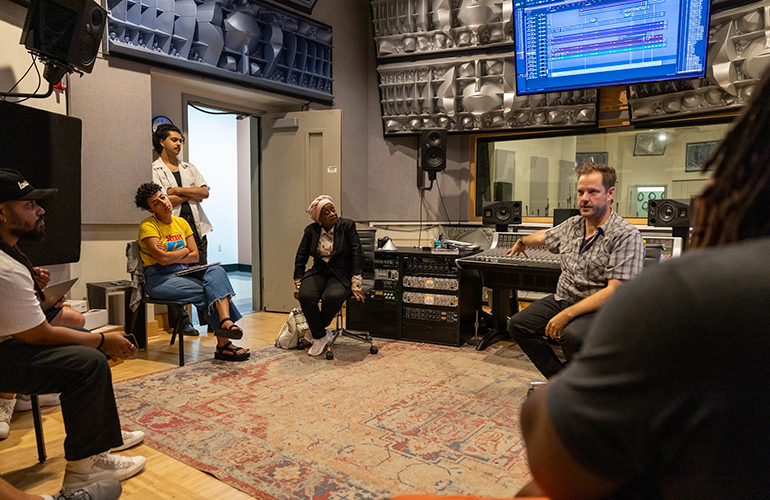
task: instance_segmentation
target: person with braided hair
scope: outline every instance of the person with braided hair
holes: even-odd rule
[[[0,392],[31,394],[60,393],[62,415],[67,433],[64,443],[66,465],[62,488],[64,492],[72,492],[102,480],[124,480],[144,470],[145,459],[139,456],[133,457],[109,454],[138,443],[144,433],[122,433],[113,391],[110,367],[105,356],[127,358],[135,355],[138,349],[121,333],[96,333],[53,325],[48,322],[40,306],[45,293],[35,276],[34,266],[16,245],[21,238],[41,241],[45,233],[44,210],[36,201],[55,195],[56,189],[34,189],[17,170],[0,169]]]
[[[770,304],[770,192],[770,75],[767,71],[732,128],[704,166],[704,172],[714,170],[709,181],[694,205],[693,232],[687,254],[648,269],[613,295],[597,317],[579,355],[544,388],[534,391],[522,408],[521,423],[533,480],[520,494],[565,498],[764,498],[770,488],[767,466],[770,462],[770,430],[766,424],[770,409],[770,328],[766,325]]]

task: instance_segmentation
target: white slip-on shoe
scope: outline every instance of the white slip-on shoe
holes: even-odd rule
[[[0,398],[0,439],[4,439],[8,437],[10,429],[10,423],[16,403],[16,399],[8,399]]]
[[[332,330],[327,331],[325,336],[319,339],[314,339],[313,344],[308,350],[308,355],[313,356],[318,356],[322,354],[327,346],[331,341],[333,339],[334,333]]]
[[[145,458],[140,456],[132,457],[128,456],[116,455],[104,452],[81,460],[67,461],[62,488],[62,492],[66,493],[81,489],[93,483],[103,480],[113,479],[118,481],[127,479],[142,471],[145,466]]]
[[[53,500],[118,500],[122,492],[122,488],[120,482],[116,480],[107,480],[95,483],[69,493],[65,493],[61,492],[52,496]]]
[[[145,435],[143,431],[135,431],[131,432],[127,431],[121,431],[123,443],[120,447],[111,448],[110,452],[115,452],[124,450],[134,446],[142,442]]]
[[[46,407],[60,406],[59,394],[44,394],[38,396],[38,403],[41,408]],[[30,411],[32,408],[30,395],[22,395],[20,394],[16,396],[17,401],[15,409],[17,411]]]

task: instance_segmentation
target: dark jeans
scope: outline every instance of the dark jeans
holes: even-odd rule
[[[545,338],[545,327],[552,318],[572,304],[567,301],[557,301],[552,294],[533,303],[511,317],[507,327],[510,334],[542,374],[548,379],[564,368],[564,363],[558,358]],[[566,325],[557,341],[562,347],[565,356],[568,362],[579,351],[595,316],[595,312],[576,317]]]
[[[66,460],[78,460],[103,452],[122,444],[121,428],[114,396],[110,368],[105,355],[96,349],[80,346],[46,347],[30,345],[13,338],[0,343],[0,391],[23,394],[41,394],[60,393],[61,408],[66,434],[64,446]]]
[[[304,278],[303,277],[299,291],[299,301],[313,338],[318,339],[323,337],[326,333],[325,329],[335,316],[351,293],[350,289],[341,283],[328,268],[318,273]],[[322,309],[317,306],[320,300]]]

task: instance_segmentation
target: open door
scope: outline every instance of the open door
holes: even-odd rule
[[[287,312],[299,305],[293,296],[294,289],[293,278],[294,259],[306,225],[312,222],[305,211],[312,200],[322,194],[330,195],[334,199],[337,210],[342,213],[340,190],[341,160],[341,109],[264,115],[260,119],[262,134],[261,189],[262,224],[261,229],[263,296],[263,308],[268,311]]]

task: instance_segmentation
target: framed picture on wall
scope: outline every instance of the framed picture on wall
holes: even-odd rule
[[[713,152],[718,144],[718,141],[703,141],[705,142],[686,143],[686,153],[685,172],[695,172],[700,171],[703,165]]]
[[[600,164],[608,164],[608,152],[577,152],[576,155],[576,167],[580,167],[583,163],[588,162]]]
[[[667,138],[666,134],[658,133],[637,133],[635,139],[634,156],[656,156],[663,155],[665,152]]]

